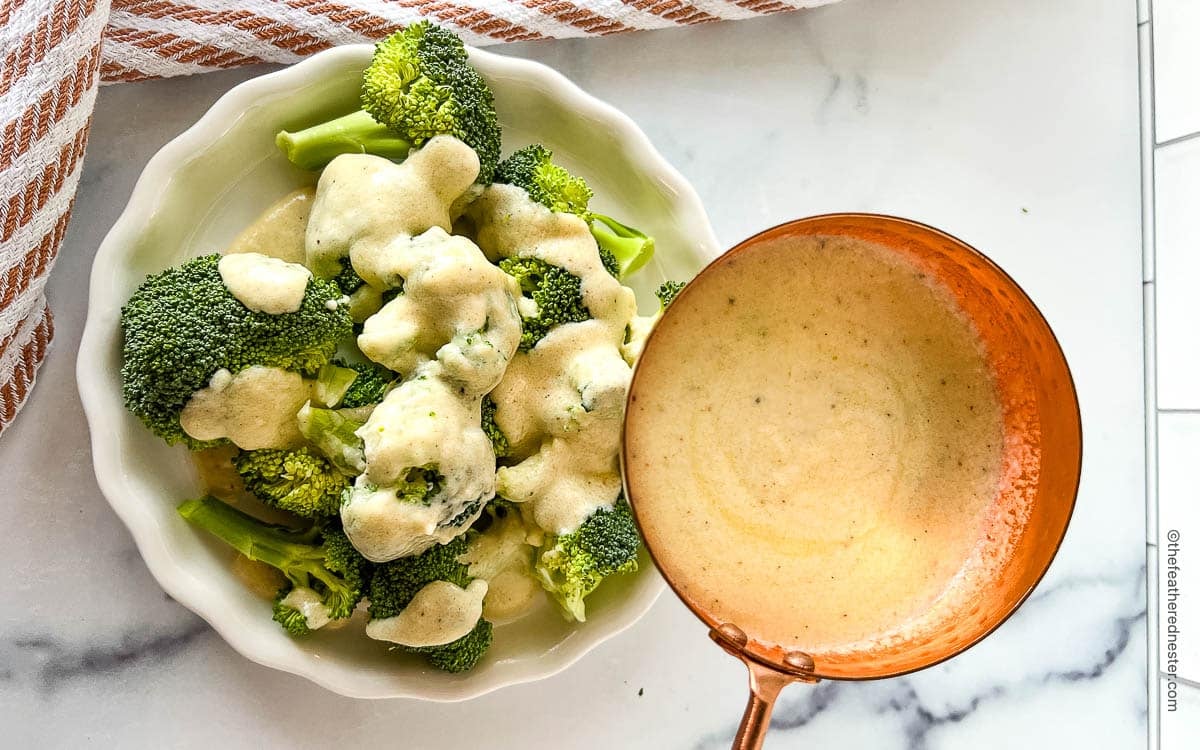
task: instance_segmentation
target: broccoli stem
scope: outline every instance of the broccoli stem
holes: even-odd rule
[[[296,132],[282,131],[276,135],[276,145],[292,163],[306,170],[316,170],[322,168],[337,156],[349,153],[368,153],[399,161],[406,159],[414,144],[379,122],[363,109],[352,113]]]
[[[324,568],[322,552],[316,544],[318,531],[314,528],[304,532],[296,532],[260,521],[210,496],[186,501],[178,507],[179,514],[189,522],[217,537],[249,559],[263,562],[280,570],[297,586],[311,585],[301,574],[312,576],[333,589],[340,585]]]
[[[616,259],[618,267],[618,278],[622,279],[639,270],[654,254],[654,240],[642,232],[605,215],[592,213],[590,226],[591,232],[600,248],[609,252]]]

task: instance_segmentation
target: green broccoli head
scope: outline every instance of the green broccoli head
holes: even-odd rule
[[[410,468],[394,486],[397,499],[402,502],[426,505],[430,505],[434,497],[441,492],[444,480],[436,465],[430,465]]]
[[[466,565],[458,560],[467,549],[466,536],[461,536],[444,545],[437,545],[413,557],[402,558],[374,566],[368,590],[370,619],[384,619],[400,614],[424,586],[435,581],[447,581],[464,589],[473,580]],[[451,672],[459,672],[471,669],[488,649],[492,640],[492,625],[482,618],[471,633],[453,642],[437,646],[415,648],[400,646],[403,651],[423,654],[432,666]]]
[[[340,406],[344,408],[355,408],[380,403],[390,388],[398,380],[398,375],[385,367],[372,362],[349,362],[336,359],[332,361],[338,366],[354,370],[357,374],[342,398]]]
[[[518,150],[501,162],[496,171],[495,181],[523,188],[533,200],[554,212],[574,214],[589,222],[592,216],[587,207],[594,193],[583,178],[572,175],[564,168],[553,163],[551,151],[540,144],[534,144]]]
[[[523,317],[520,351],[529,351],[556,326],[564,323],[588,321],[592,316],[583,301],[580,278],[565,270],[538,258],[526,257],[515,257],[502,259],[499,265],[501,269],[517,280],[524,295],[532,299],[537,308],[537,316],[529,318]]]
[[[598,248],[602,264],[615,278],[622,279],[641,268],[653,256],[654,240],[642,232],[605,215],[591,211],[588,206],[594,193],[583,178],[573,175],[564,168],[552,162],[552,151],[539,144],[532,144],[516,151],[500,163],[496,171],[495,181],[524,189],[534,201],[557,213],[575,214],[588,223]]]
[[[475,150],[480,160],[479,183],[490,183],[499,158],[500,133],[491,90],[469,62],[467,52],[460,38],[451,31],[421,20],[377,43],[372,62],[362,76],[362,108],[378,121],[418,146],[437,135],[448,134],[457,137]]]
[[[655,295],[660,303],[660,309],[665,310],[674,300],[686,285],[685,282],[671,281],[666,281],[657,288]]]
[[[480,160],[479,182],[489,184],[499,159],[501,135],[491,90],[469,62],[467,51],[458,36],[445,29],[422,20],[377,43],[373,59],[361,78],[361,110],[296,132],[282,131],[276,135],[276,144],[292,163],[309,170],[320,169],[339,154],[366,153],[401,161],[435,135],[451,135],[472,146]]]
[[[415,556],[401,558],[374,566],[368,591],[370,619],[385,619],[398,614],[406,607],[421,588],[434,581],[447,581],[464,588],[472,581],[465,564],[459,562],[458,557],[466,551],[467,539],[461,535],[444,545],[436,545]]]
[[[272,608],[272,619],[276,622],[290,635],[294,637],[305,636],[313,631],[308,624],[307,616],[299,610],[288,605],[284,600],[291,591],[291,586],[285,586],[276,594]]]
[[[365,283],[354,269],[348,258],[345,258],[340,261],[341,265],[341,271],[330,280],[346,295],[352,294],[356,291]]]
[[[337,516],[340,507],[342,494],[350,480],[327,460],[306,447],[293,450],[283,449],[270,449],[243,451],[234,458],[234,465],[249,492],[269,505],[311,519]]]
[[[601,262],[606,271],[612,276],[619,280],[621,277],[621,268],[620,263],[612,251],[602,246],[599,251]]]
[[[497,406],[495,402],[489,395],[485,395],[482,400],[481,407],[481,427],[491,442],[495,456],[501,458],[508,456],[510,448],[509,441],[495,421]]]
[[[302,532],[265,523],[237,510],[210,496],[182,503],[177,510],[187,521],[217,537],[249,559],[263,562],[280,570],[288,581],[273,606],[275,618],[290,634],[308,633],[308,622],[303,614],[283,603],[283,598],[295,588],[309,589],[317,594],[330,619],[343,619],[350,616],[363,594],[367,565],[340,529],[333,525],[315,526]]]
[[[339,339],[349,336],[353,326],[337,285],[315,278],[309,281],[299,311],[277,315],[250,311],[227,290],[216,267],[221,256],[215,254],[193,259],[146,279],[122,309],[121,324],[124,334],[122,377],[125,406],[168,443],[186,442],[190,447],[205,447],[182,432],[178,416],[193,393],[206,386],[213,373],[222,368],[235,372],[255,364],[312,374],[331,358]]]
[[[542,585],[555,599],[566,617],[582,622],[585,618],[585,599],[610,575],[636,571],[638,551],[641,541],[628,504],[622,496],[611,508],[598,510],[586,519],[578,529],[566,535],[549,535],[538,554],[535,570]]]
[[[437,669],[452,673],[459,673],[468,671],[474,667],[490,647],[493,640],[493,624],[481,617],[473,630],[465,636],[449,643],[437,646],[406,649],[414,652],[424,654],[428,662]]]

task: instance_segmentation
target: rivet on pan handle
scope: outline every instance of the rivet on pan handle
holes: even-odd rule
[[[797,651],[786,654],[783,661],[787,671],[769,665],[754,658],[746,649],[748,638],[745,632],[731,622],[710,631],[710,638],[728,652],[743,661],[749,672],[750,696],[733,742],[732,750],[760,750],[768,728],[770,716],[777,698],[783,687],[792,682],[816,683],[820,680],[812,675],[816,665],[809,654]]]

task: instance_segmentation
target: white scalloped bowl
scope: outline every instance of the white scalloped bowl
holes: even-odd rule
[[[306,639],[290,639],[270,618],[269,605],[248,591],[229,571],[230,551],[189,527],[175,512],[177,503],[202,491],[185,449],[163,445],[123,408],[120,375],[121,353],[120,306],[147,274],[223,247],[266,206],[291,189],[314,181],[314,176],[291,167],[273,146],[273,135],[282,128],[297,128],[355,108],[359,75],[372,54],[368,45],[331,49],[290,68],[242,83],[220,99],[196,124],[162,148],[147,164],[125,209],[97,251],[91,280],[89,314],[78,357],[78,384],[91,432],[95,470],[102,492],[132,534],[149,569],[169,595],[208,621],[235,650],[258,663],[299,675],[345,696],[369,698],[404,697],[441,701],[465,700],[507,686],[544,678],[565,669],[597,645],[633,624],[650,608],[665,586],[644,553],[640,572],[608,581],[589,601],[589,621],[571,626],[546,603],[521,620],[497,628],[492,650],[472,672],[456,676],[430,669],[420,658],[392,653],[359,633],[321,631]],[[654,308],[650,292],[665,278],[691,278],[719,249],[697,194],[660,155],[630,118],[587,94],[557,72],[533,62],[472,50],[471,59],[493,88],[507,152],[534,140],[546,143],[565,166],[585,176],[598,194],[594,206],[646,230],[657,238],[657,258],[632,282],[645,307]]]

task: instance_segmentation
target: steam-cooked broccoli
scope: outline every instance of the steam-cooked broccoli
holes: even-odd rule
[[[624,278],[641,268],[653,256],[654,240],[642,232],[605,215],[590,211],[588,205],[593,194],[591,189],[583,178],[571,174],[564,168],[552,162],[552,151],[539,144],[534,144],[518,150],[501,162],[496,171],[495,181],[524,188],[533,200],[555,212],[575,214],[588,223],[596,240],[603,265],[616,279]]]
[[[374,566],[369,589],[369,613],[372,620],[381,620],[395,616],[405,609],[420,590],[430,583],[437,581],[445,581],[465,589],[473,580],[466,565],[458,560],[467,549],[466,537],[459,537],[444,545],[435,545],[417,556],[403,558]],[[481,618],[471,632],[461,638],[443,645],[416,648],[400,646],[402,650],[424,654],[431,665],[449,672],[461,672],[471,669],[491,645],[492,637],[492,624]]]
[[[339,471],[327,460],[305,447],[295,449],[265,449],[240,452],[234,459],[234,465],[248,491],[267,504],[307,518],[333,517],[338,514],[343,492],[349,483],[346,475]]]
[[[482,398],[481,409],[481,427],[491,442],[493,451],[498,459],[508,456],[510,448],[509,441],[495,421],[497,406],[489,394]]]
[[[302,635],[330,621],[349,617],[362,597],[366,563],[336,526],[314,527],[305,531],[295,531],[262,522],[233,508],[210,496],[182,503],[177,510],[187,521],[217,537],[249,559],[262,562],[281,570],[288,582],[278,594],[274,607],[274,617],[291,635]]]
[[[397,374],[378,364],[371,362],[348,362],[335,358],[334,363],[341,367],[349,368],[357,374],[342,397],[340,406],[344,408],[354,408],[376,404],[382,401],[387,392],[400,378]]]
[[[217,268],[220,255],[198,257],[146,279],[123,307],[120,321],[124,334],[123,390],[126,407],[167,443],[183,442],[196,449],[207,444],[190,438],[181,428],[178,416],[193,393],[205,387],[216,370],[225,369],[235,373],[254,364],[313,374],[332,356],[338,340],[350,335],[352,325],[346,307],[340,303],[342,293],[334,284],[314,278],[308,282],[299,311],[275,315],[250,310],[228,291]]]
[[[522,316],[522,333],[519,349],[524,352],[531,349],[555,326],[565,323],[582,322],[591,319],[591,314],[583,302],[580,279],[566,270],[535,257],[513,257],[500,260],[499,267],[518,281],[523,294],[533,300],[537,309],[536,315],[531,317]]]
[[[479,183],[490,183],[500,153],[500,134],[491,90],[470,64],[463,43],[453,32],[421,20],[377,43],[372,61],[363,74],[361,94],[362,110],[300,131],[278,133],[276,143],[292,162],[305,169],[319,169],[341,153],[367,153],[401,161],[414,149],[436,135],[453,135],[473,148],[480,159]]]
[[[590,594],[610,575],[636,571],[638,550],[641,542],[628,503],[621,497],[611,508],[601,509],[590,515],[577,530],[565,535],[549,535],[539,552],[535,568],[541,584],[554,598],[567,618],[583,622],[585,618],[584,599]]]
[[[665,310],[674,300],[682,290],[686,284],[684,282],[672,281],[666,281],[654,292],[660,303],[660,310]]]

